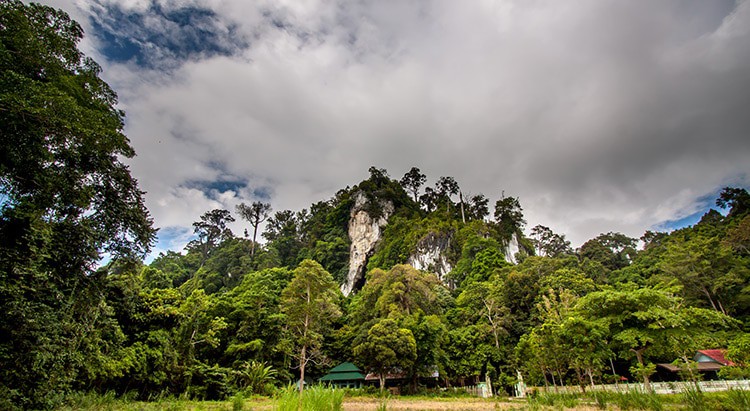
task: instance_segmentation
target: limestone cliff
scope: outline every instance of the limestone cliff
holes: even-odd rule
[[[374,251],[375,246],[382,234],[382,230],[387,224],[388,218],[394,213],[394,205],[390,202],[383,202],[379,205],[380,215],[374,219],[366,210],[369,201],[363,193],[359,192],[354,196],[355,202],[351,210],[348,228],[348,235],[351,242],[349,261],[349,269],[346,281],[341,286],[342,293],[347,296],[356,288],[360,288],[363,283],[367,261]]]
[[[505,260],[512,264],[517,264],[516,258],[516,254],[520,251],[520,247],[517,234],[515,232],[509,240],[503,252],[505,256]]]
[[[452,267],[446,256],[446,252],[450,245],[451,240],[450,236],[444,235],[437,233],[431,232],[420,240],[418,244],[415,253],[408,258],[407,263],[419,270],[427,271],[436,274],[442,282],[445,275],[451,271]]]

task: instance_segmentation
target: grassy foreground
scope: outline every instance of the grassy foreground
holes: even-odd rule
[[[584,394],[545,394],[526,399],[509,399],[505,397],[486,399],[472,397],[442,398],[423,396],[380,397],[376,396],[345,396],[344,391],[319,388],[308,389],[302,397],[292,388],[281,389],[273,398],[265,397],[243,398],[240,394],[228,401],[196,401],[170,398],[151,402],[141,402],[118,398],[110,394],[101,395],[87,394],[72,396],[65,407],[59,410],[73,410],[154,411],[158,410],[175,411],[221,410],[234,411],[345,411],[428,410],[432,411],[463,410],[560,410],[564,409],[585,410],[650,410],[739,411],[750,410],[750,391],[735,390],[715,393],[706,393],[694,391],[676,395],[660,395],[633,391],[625,393],[605,392],[596,392]]]

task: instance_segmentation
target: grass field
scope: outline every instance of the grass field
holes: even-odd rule
[[[626,393],[600,392],[581,394],[548,394],[526,399],[511,399],[504,397],[485,399],[472,397],[450,398],[440,398],[424,396],[399,396],[395,397],[361,396],[344,397],[344,392],[324,389],[309,389],[301,401],[298,393],[291,389],[281,390],[274,398],[262,397],[245,399],[239,396],[227,401],[196,401],[176,399],[167,399],[151,402],[141,402],[117,398],[109,394],[102,395],[84,394],[72,397],[67,405],[59,410],[110,411],[219,411],[356,411],[417,410],[434,411],[517,410],[652,410],[656,411],[681,410],[709,411],[713,410],[732,411],[750,410],[750,392],[738,390],[714,393],[703,393],[699,391],[683,394],[661,395],[631,391]]]

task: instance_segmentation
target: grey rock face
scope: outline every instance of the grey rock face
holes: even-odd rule
[[[387,224],[387,220],[394,211],[393,203],[387,202],[380,203],[381,216],[374,220],[365,209],[368,200],[363,193],[357,193],[355,199],[355,203],[351,210],[348,228],[348,234],[351,241],[349,264],[349,269],[346,281],[341,287],[342,293],[347,296],[364,281],[364,273],[368,259],[374,251],[375,246],[382,234],[382,230]]]
[[[445,255],[452,239],[448,236],[442,236],[436,233],[430,233],[419,241],[416,252],[408,258],[407,263],[419,270],[427,271],[436,274],[441,281],[447,273],[451,271],[452,267]]]
[[[515,255],[520,251],[520,247],[518,239],[517,234],[514,233],[511,237],[508,243],[503,251],[506,261],[512,264],[516,264],[517,263]]]

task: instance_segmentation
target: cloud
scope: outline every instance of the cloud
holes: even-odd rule
[[[495,201],[502,191],[520,199],[530,226],[541,223],[567,235],[576,246],[602,232],[619,231],[638,238],[644,230],[703,211],[708,196],[725,185],[748,185],[750,116],[750,2],[667,1],[648,3],[589,0],[574,4],[552,1],[417,1],[395,2],[154,0],[150,1],[74,0],[55,3],[84,18],[89,52],[106,68],[102,76],[117,90],[128,118],[126,131],[138,153],[131,167],[147,193],[147,202],[159,226],[187,227],[214,206],[231,209],[241,201],[270,200],[275,209],[301,209],[365,178],[370,165],[386,168],[395,179],[416,165],[434,181],[441,176],[454,176],[465,192],[483,193]]]

